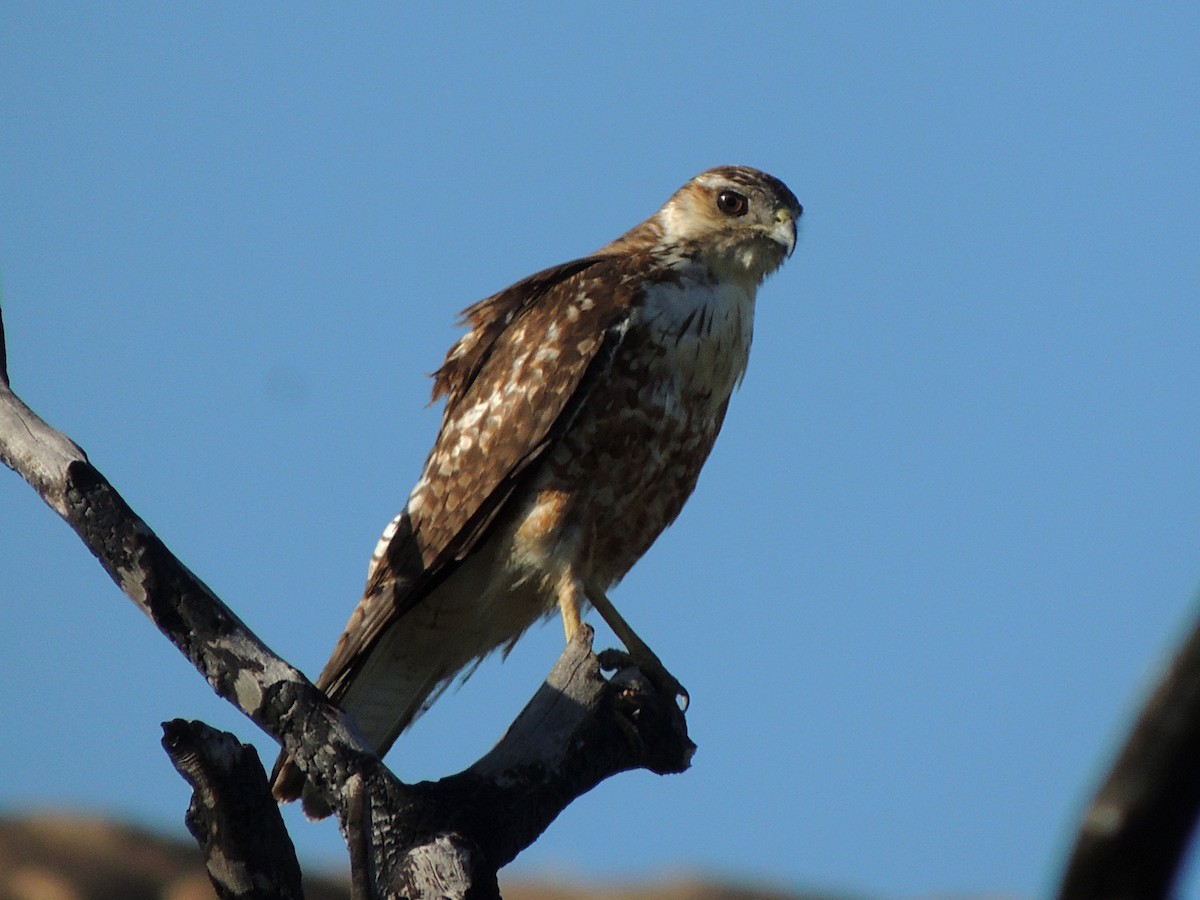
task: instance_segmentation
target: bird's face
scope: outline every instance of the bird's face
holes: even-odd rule
[[[711,268],[720,276],[759,282],[776,269],[795,248],[798,222],[803,210],[793,193],[778,179],[752,168],[728,166],[711,169],[695,177],[676,192],[653,218],[660,230],[662,244],[679,246]]]

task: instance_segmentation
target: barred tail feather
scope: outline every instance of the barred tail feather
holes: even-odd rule
[[[510,565],[504,552],[513,539],[502,529],[439,580],[429,578],[416,551],[408,515],[403,515],[388,528],[395,528],[393,538],[373,564],[366,594],[355,609],[329,663],[316,683],[354,719],[363,737],[380,756],[461,672],[471,673],[474,664],[498,647],[509,646],[538,618],[553,612],[537,579]],[[273,793],[281,801],[304,797],[306,812],[315,819],[330,814],[327,806],[314,792],[291,760],[281,755],[273,774]]]
[[[445,662],[434,658],[416,661],[397,660],[392,654],[398,635],[385,634],[361,671],[339,703],[354,720],[367,744],[379,755],[385,754],[399,734],[421,714],[452,679],[454,672],[447,672]],[[310,784],[291,758],[281,752],[272,776],[274,796],[281,802],[302,798],[305,813],[312,819],[324,818],[332,812],[326,801]]]
[[[353,611],[331,657],[315,684],[354,718],[366,742],[380,755],[384,754],[398,735],[424,707],[440,676],[428,666],[408,668],[409,655],[396,645],[396,635],[405,621],[404,612],[416,603],[425,572],[414,539],[407,509],[387,524],[371,559],[365,593]],[[290,757],[281,752],[272,771],[272,793],[281,803],[304,797],[305,810],[312,818],[323,818],[331,812]]]

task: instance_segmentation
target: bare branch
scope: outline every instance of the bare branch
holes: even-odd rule
[[[1125,898],[1144,900],[1169,896],[1200,811],[1200,623],[1180,649],[1145,706],[1105,782],[1086,811],[1059,893],[1061,900],[1099,900]]]
[[[687,737],[685,719],[670,695],[657,689],[636,669],[623,670],[608,681],[601,675],[599,658],[591,652],[592,629],[584,625],[566,649],[544,683],[495,748],[464,772],[437,781],[410,785],[364,782],[371,825],[357,832],[373,844],[365,851],[348,835],[352,857],[375,860],[377,882],[396,897],[499,897],[495,883],[497,871],[533,842],[566,806],[606,777],[639,766],[662,774],[686,770],[696,746]]]
[[[299,765],[325,789],[340,792],[347,771],[341,770],[339,783],[328,785],[301,743],[306,735],[313,739],[319,733],[326,746],[371,759],[341,714],[302,674],[271,652],[223,603],[178,560],[92,464],[81,449],[30,411],[7,385],[0,385],[0,458],[20,475],[68,522],[122,590],[203,674],[215,691],[243,711],[291,752]]]
[[[202,723],[177,720],[164,724],[163,745],[177,770],[193,786],[193,796],[184,821],[204,850],[209,877],[220,900],[300,900],[303,896],[299,864],[279,811],[267,786],[266,774],[254,748],[240,743],[233,735],[217,731]]]
[[[499,897],[495,872],[531,843],[572,800],[612,774],[639,766],[661,773],[685,770],[694,749],[674,698],[656,691],[636,670],[625,670],[609,681],[601,677],[599,660],[591,651],[592,629],[581,628],[540,690],[496,748],[468,770],[435,783],[404,785],[362,744],[348,721],[303,675],[269,650],[224,604],[175,557],[72,441],[43,422],[4,383],[0,385],[0,459],[20,474],[69,523],[113,579],[205,677],[216,692],[244,712],[282,745],[337,811],[350,848],[356,894],[373,897]],[[169,724],[168,751],[195,789],[192,823],[202,835],[233,797],[250,809],[268,789],[260,766],[240,766],[235,782],[225,777],[224,765],[241,754],[232,736],[211,735],[202,725]],[[253,858],[254,848],[213,845],[223,857],[215,862],[224,885],[240,883],[228,860]]]

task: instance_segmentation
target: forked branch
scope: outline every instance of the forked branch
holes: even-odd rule
[[[694,750],[674,699],[658,692],[633,668],[605,680],[591,648],[592,630],[584,628],[564,653],[541,688],[496,748],[467,770],[434,783],[408,785],[398,781],[360,741],[346,717],[297,670],[278,657],[169,550],[71,440],[45,423],[9,389],[3,323],[0,317],[0,456],[71,526],[117,584],[192,663],[220,696],[233,703],[285,748],[311,781],[330,798],[350,847],[354,882],[359,897],[499,897],[495,872],[536,839],[562,809],[601,780],[626,769],[645,768],[661,773],[684,771]],[[189,822],[209,854],[210,867],[232,876],[212,879],[222,897],[266,896],[253,885],[276,884],[275,896],[297,896],[286,860],[272,873],[254,870],[290,847],[283,829],[262,812],[261,829],[208,827],[232,808],[249,817],[270,794],[265,780],[245,774],[255,766],[228,766],[246,750],[230,736],[215,733],[200,724],[176,722],[166,726],[168,751],[195,790]],[[270,850],[243,844],[270,831]]]

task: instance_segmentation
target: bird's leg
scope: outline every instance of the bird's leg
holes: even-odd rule
[[[587,598],[626,648],[631,660],[639,668],[661,689],[669,692],[680,701],[680,708],[686,712],[690,701],[689,694],[679,681],[672,676],[656,655],[634,631],[616,609],[604,592],[594,587],[588,587]]]
[[[558,591],[559,604],[567,643],[569,644],[582,625],[581,610],[583,599],[583,592],[580,585],[575,579],[565,575]]]

